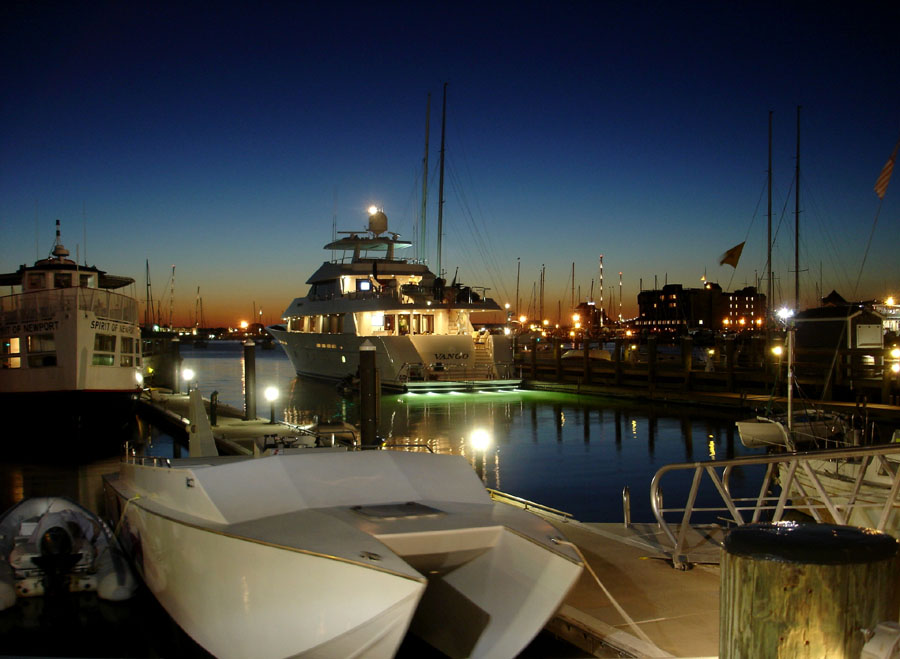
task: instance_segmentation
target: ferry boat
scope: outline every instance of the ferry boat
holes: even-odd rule
[[[111,275],[93,266],[80,265],[68,257],[69,253],[60,240],[60,227],[57,219],[55,244],[49,257],[35,262],[33,266],[21,265],[15,273],[0,274],[0,286],[11,286],[13,292],[0,298],[0,396],[16,404],[38,405],[58,416],[70,412],[82,418],[91,411],[112,419],[114,411],[128,406],[140,388],[141,349],[137,302],[134,296],[113,292],[135,283],[132,278]]]
[[[339,232],[346,235],[323,247],[340,255],[325,263],[306,281],[311,286],[306,296],[295,298],[283,314],[284,323],[266,329],[280,343],[299,375],[337,381],[353,379],[358,373],[360,347],[366,340],[376,347],[376,366],[382,387],[393,390],[416,391],[511,389],[521,382],[514,375],[511,337],[476,329],[470,317],[473,312],[500,311],[499,305],[486,295],[486,289],[466,286],[453,281],[450,285],[430,271],[425,264],[397,257],[397,252],[412,245],[388,230],[387,217],[382,210],[371,208],[366,231]]]

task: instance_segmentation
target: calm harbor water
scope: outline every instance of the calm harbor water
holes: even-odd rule
[[[579,521],[618,522],[622,520],[622,488],[630,486],[633,521],[650,521],[649,488],[654,472],[670,463],[719,459],[750,453],[740,443],[733,422],[743,414],[680,406],[640,405],[593,397],[525,391],[499,393],[382,396],[378,432],[390,444],[427,444],[434,452],[460,454],[480,469],[487,486],[570,513]],[[148,592],[144,591],[132,602],[113,605],[95,601],[89,611],[81,604],[66,603],[72,610],[50,609],[38,598],[0,614],[0,634],[6,639],[4,653],[51,656],[205,656],[204,652],[178,629]],[[116,471],[118,455],[86,462],[53,460],[51,451],[38,451],[33,457],[0,461],[0,508],[6,509],[25,496],[66,495],[93,509],[100,509],[101,475]],[[333,385],[297,379],[281,349],[256,351],[257,413],[268,417],[269,409],[260,392],[273,384],[282,392],[275,409],[276,418],[295,422],[344,420],[358,422],[358,401],[339,394]],[[206,349],[182,346],[183,366],[193,368],[197,385],[205,397],[218,390],[220,403],[243,407],[242,347],[238,342],[210,343]],[[121,441],[143,441],[154,455],[172,455],[173,438],[140,421],[122,431]],[[95,624],[113,636],[108,648],[99,643],[82,648],[62,639],[73,619],[83,626]],[[664,480],[665,502],[670,506],[684,502],[690,478],[686,478]],[[732,490],[755,494],[759,476],[735,474]],[[140,620],[140,634],[111,632],[110,622],[134,622]],[[482,456],[472,448],[471,439],[476,431],[486,433],[491,442]],[[41,446],[44,438],[33,437],[34,445]],[[146,631],[148,623],[159,628],[153,633]],[[406,650],[409,657],[417,653],[416,648]],[[710,493],[701,493],[701,506]]]

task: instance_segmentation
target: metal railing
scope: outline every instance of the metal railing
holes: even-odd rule
[[[897,497],[900,485],[900,443],[796,453],[771,454],[712,461],[670,464],[658,470],[651,481],[650,500],[654,516],[671,545],[673,561],[676,567],[685,568],[684,550],[693,515],[697,513],[723,513],[728,516],[724,521],[738,525],[763,521],[781,521],[786,510],[795,510],[809,515],[817,522],[847,524],[854,512],[866,510],[876,513],[878,521],[874,528],[884,531],[892,513],[900,507]],[[685,507],[663,508],[661,482],[666,473],[694,471]],[[729,485],[730,477],[736,469],[764,465],[766,470],[756,497],[737,497],[732,495]],[[698,493],[705,476],[710,480],[721,499],[721,505],[702,507],[696,505]],[[666,513],[681,513],[682,517],[675,530],[665,518]],[[772,494],[775,485],[780,485],[779,495]],[[874,483],[872,477],[877,472],[881,477]],[[834,468],[834,474],[827,473],[828,465]],[[830,479],[827,488],[823,478]],[[840,483],[840,488],[833,487],[833,483]],[[840,468],[848,473],[839,474]]]
[[[105,290],[79,287],[21,293],[0,298],[0,319],[6,324],[28,322],[51,319],[58,311],[71,312],[77,309],[83,311],[91,311],[99,318],[128,322],[134,324],[138,319],[137,301],[131,297]]]
[[[549,514],[564,519],[569,520],[573,519],[573,514],[563,511],[519,497],[497,490],[490,488],[486,488],[492,499],[509,503],[519,506],[526,510],[532,510],[537,511],[543,514]]]

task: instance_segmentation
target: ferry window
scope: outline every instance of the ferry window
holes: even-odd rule
[[[337,319],[335,333],[343,333],[344,318],[344,314],[337,314],[336,319]]]
[[[391,314],[384,314],[384,330],[389,333],[393,334],[395,329],[395,315]]]
[[[92,365],[110,366],[114,366],[114,354],[107,354],[95,353],[92,358]]]
[[[398,316],[398,334],[402,336],[409,334],[410,329],[409,326],[409,315],[402,314]]]
[[[29,273],[27,281],[28,287],[30,289],[39,289],[45,287],[45,273],[40,272],[38,273]]]
[[[51,332],[50,334],[29,335],[26,339],[28,352],[28,366],[34,368],[52,366],[56,366],[57,362],[54,336]]]
[[[134,365],[134,359],[133,355],[128,355],[122,354],[120,358],[120,366],[129,367]]]
[[[123,337],[121,343],[121,352],[124,354],[130,354],[134,352],[134,339],[130,337]]]
[[[420,327],[420,314],[411,314],[411,318],[412,334],[419,334],[420,332],[419,325]]]
[[[55,343],[54,336],[51,332],[50,334],[28,335],[27,340],[28,353],[51,352],[55,352]]]
[[[54,288],[66,288],[71,287],[72,283],[72,273],[56,273],[54,276]]]
[[[356,279],[356,290],[359,292],[367,292],[372,290],[372,286],[371,282],[367,279]]]
[[[95,336],[94,349],[95,351],[110,352],[115,352],[116,340],[116,336],[97,333]]]
[[[421,332],[424,334],[434,334],[434,316],[430,314],[426,315],[422,315],[422,323]]]
[[[371,316],[371,324],[374,330],[380,330],[384,328],[385,320],[385,316],[383,312],[373,312]]]
[[[20,345],[20,340],[17,336],[0,340],[0,368],[21,368]]]
[[[89,287],[91,284],[91,275],[87,274],[80,274],[80,287]]]

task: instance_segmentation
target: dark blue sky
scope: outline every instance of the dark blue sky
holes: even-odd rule
[[[571,267],[585,299],[603,253],[607,292],[623,270],[625,313],[633,312],[640,281],[699,285],[702,274],[730,289],[752,283],[765,271],[767,112],[775,111],[774,199],[777,234],[773,264],[778,298],[793,298],[793,189],[797,105],[801,104],[801,282],[804,304],[813,304],[819,284],[853,298],[900,294],[900,182],[894,181],[882,206],[858,290],[854,291],[879,203],[871,187],[900,135],[900,7],[897,3],[632,2],[476,3],[83,3],[11,2],[0,8],[3,98],[0,117],[0,271],[35,259],[49,250],[57,217],[73,255],[87,234],[87,261],[118,274],[131,274],[143,286],[147,258],[157,298],[176,264],[176,318],[189,323],[198,285],[210,320],[234,322],[257,304],[268,322],[277,318],[325,256],[335,214],[339,230],[361,228],[370,202],[383,207],[394,231],[414,240],[421,185],[426,93],[432,92],[428,246],[433,267],[441,85],[449,82],[443,266],[466,283],[487,285],[501,304],[515,297],[517,257],[522,265],[520,295],[526,308],[542,264],[547,264],[547,309],[572,300]],[[721,252],[747,239],[737,271],[717,265]]]

